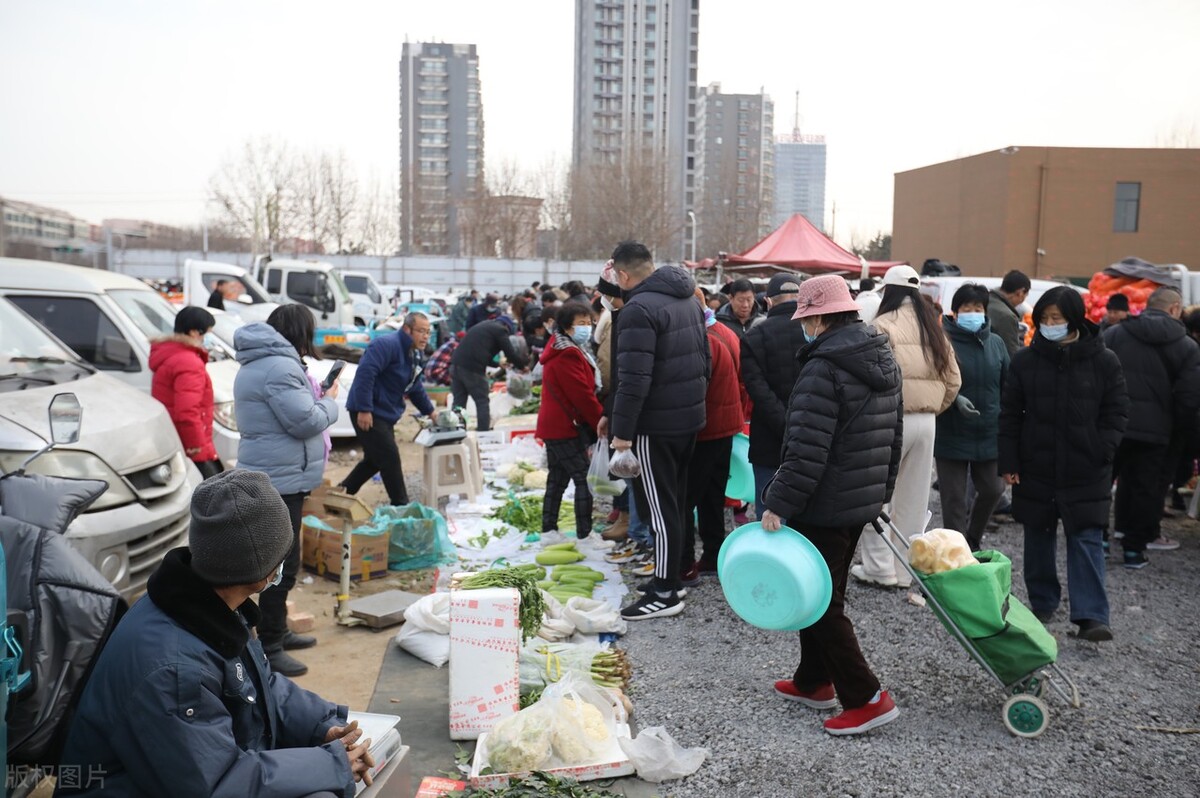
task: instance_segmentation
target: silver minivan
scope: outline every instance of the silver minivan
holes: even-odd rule
[[[147,579],[169,549],[187,544],[191,494],[200,481],[199,471],[183,456],[180,440],[164,407],[150,396],[98,370],[78,356],[8,300],[0,299],[0,474],[13,471],[51,439],[46,408],[55,394],[65,391],[74,393],[83,407],[85,423],[77,443],[61,446],[31,463],[29,472],[72,478],[100,479],[108,483],[109,489],[68,527],[66,535],[71,542],[129,601],[144,591]]]
[[[139,279],[106,271],[40,261],[0,258],[0,296],[5,296],[96,368],[149,395],[152,381],[149,359],[151,339],[172,335],[177,308]],[[236,462],[239,438],[233,408],[233,382],[238,368],[232,349],[217,341],[208,344],[211,362],[207,365],[214,392],[213,440],[220,460],[231,468]]]

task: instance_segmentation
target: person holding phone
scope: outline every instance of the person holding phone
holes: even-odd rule
[[[431,415],[434,409],[422,382],[424,353],[431,334],[431,321],[424,313],[414,312],[407,315],[400,331],[377,338],[370,343],[358,366],[346,404],[364,457],[338,486],[346,492],[355,495],[366,482],[379,472],[391,505],[401,506],[409,503],[398,447],[395,440],[394,427],[404,413],[407,396],[423,415]]]

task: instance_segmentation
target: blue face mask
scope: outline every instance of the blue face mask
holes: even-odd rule
[[[706,308],[704,311],[705,328],[710,327],[716,323],[715,312],[710,308]]]
[[[1048,325],[1044,324],[1039,327],[1040,334],[1049,341],[1056,342],[1065,339],[1069,331],[1069,325],[1065,323],[1057,325]]]
[[[984,313],[974,312],[965,312],[957,314],[957,322],[960,327],[971,332],[977,332],[983,327],[986,317]]]
[[[592,329],[591,325],[576,325],[573,329],[571,336],[572,340],[581,346],[587,344],[590,340]]]
[[[802,329],[805,340],[807,343],[811,343],[816,340],[818,336],[814,334],[809,333],[806,324],[805,326],[802,320]]]

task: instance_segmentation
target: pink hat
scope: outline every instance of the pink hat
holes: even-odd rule
[[[842,277],[834,275],[827,275],[812,278],[801,283],[797,300],[797,309],[791,319],[800,319],[815,316],[847,312],[858,312],[859,308],[852,298],[845,281]]]

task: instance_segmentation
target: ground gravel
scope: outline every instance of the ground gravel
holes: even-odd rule
[[[1128,572],[1110,557],[1107,581],[1115,641],[1098,645],[1075,640],[1065,605],[1047,626],[1059,642],[1059,665],[1077,682],[1084,706],[1074,710],[1049,690],[1050,727],[1036,740],[1010,736],[1001,720],[1004,692],[942,628],[929,609],[907,604],[904,592],[851,584],[846,602],[867,659],[902,711],[899,720],[858,738],[832,738],[822,730],[821,721],[829,715],[777,698],[772,681],[792,675],[800,653],[797,635],[753,628],[731,613],[714,576],[689,592],[682,616],[632,623],[625,641],[637,674],[631,689],[638,726],[664,725],[682,745],[708,747],[712,757],[691,777],[661,785],[662,796],[949,796],[1018,795],[1091,796],[1200,796],[1200,734],[1176,734],[1137,728],[1200,729],[1200,644],[1195,633],[1200,612],[1200,524],[1184,519],[1166,521],[1166,530],[1184,544],[1179,551],[1152,553],[1149,568]],[[985,537],[984,546],[1001,550],[1014,561],[1014,592],[1023,599],[1021,527],[1009,522]],[[1061,536],[1059,576],[1066,581]]]

